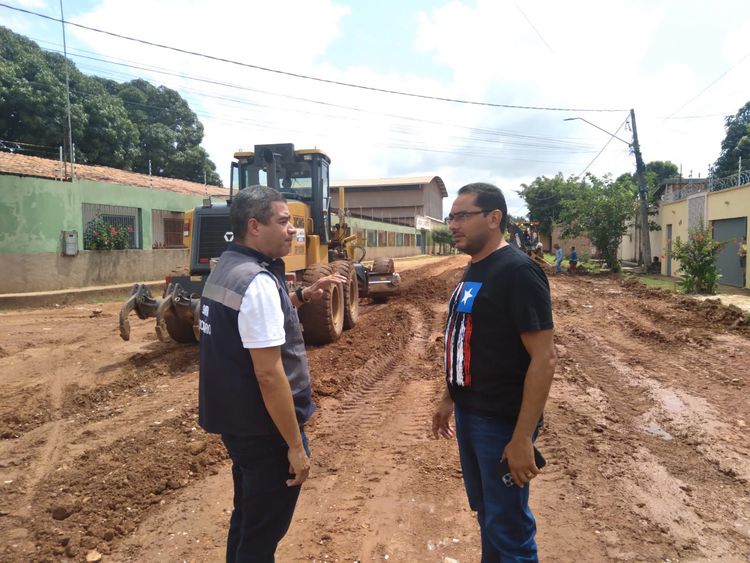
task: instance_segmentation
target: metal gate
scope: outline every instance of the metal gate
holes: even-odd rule
[[[727,243],[717,257],[717,265],[721,274],[720,283],[738,287],[743,287],[743,273],[740,267],[740,263],[738,254],[739,246],[743,236],[747,234],[747,217],[737,218],[713,221],[713,231],[712,235],[714,240]]]

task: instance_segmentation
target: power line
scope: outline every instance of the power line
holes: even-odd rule
[[[0,3],[1,7],[35,16],[44,19],[69,25],[82,29],[137,43],[210,60],[281,75],[345,87],[394,95],[438,101],[487,107],[544,111],[589,112],[613,112],[626,111],[621,109],[564,108],[560,107],[529,106],[494,103],[435,96],[375,87],[323,78],[257,65],[180,48],[145,40],[68,21],[29,10]]]
[[[530,135],[511,131],[474,128],[454,124],[370,110],[358,107],[348,106],[285,94],[256,89],[220,81],[176,73],[150,66],[142,66],[82,55],[71,54],[75,57],[96,61],[137,70],[142,70],[188,80],[222,86],[239,90],[287,98],[308,103],[312,103],[334,108],[377,115],[426,124],[463,129],[470,132],[470,136],[459,138],[471,141],[488,142],[499,142],[485,137],[516,139],[511,145],[550,150],[565,150],[572,153],[579,152],[587,152],[588,145],[560,138]],[[318,116],[345,119],[339,115],[312,113],[297,109],[280,108],[265,104],[221,96],[183,87],[183,90],[207,97],[244,105],[253,105],[261,108],[280,109]],[[168,111],[172,109],[145,104],[142,106]],[[214,117],[213,114],[202,114],[208,117]],[[104,72],[112,74],[110,70]],[[101,73],[99,69],[94,70]],[[54,52],[59,51],[48,49]]]
[[[541,34],[533,23],[521,8],[516,1],[514,4],[517,9],[521,14],[533,30],[551,53],[554,54],[553,50]]]
[[[42,148],[48,148],[57,150],[59,147],[57,146],[43,145],[10,140],[6,139],[0,139],[0,143],[11,143],[16,144],[22,146]]]
[[[587,166],[583,169],[581,173],[577,174],[580,179],[583,175],[593,164],[604,151],[612,140],[615,139],[621,128],[628,122],[629,116],[628,116],[617,129],[614,134],[610,136],[608,140],[602,148]]]
[[[695,95],[664,119],[669,119],[674,117],[679,112],[699,97],[717,83],[750,56],[750,52],[748,52],[743,56],[734,64],[719,75]]]
[[[704,114],[699,115],[679,116],[670,116],[664,117],[661,119],[666,120],[693,119],[699,119],[719,117],[725,117],[733,112],[722,112],[724,113]]]
[[[82,59],[96,61],[137,70],[142,70],[179,78],[246,91],[279,97],[341,109],[358,112],[366,113],[421,123],[465,129],[473,132],[486,133],[490,135],[504,136],[527,139],[535,139],[576,146],[584,147],[588,145],[561,138],[531,135],[505,130],[495,130],[480,128],[474,128],[466,126],[402,115],[376,111],[369,109],[332,103],[304,97],[253,88],[216,80],[179,73],[172,72],[162,68],[122,59],[113,60],[90,56],[75,54],[70,55]],[[197,92],[198,94],[213,98],[239,102],[246,104],[250,102],[229,99],[199,91],[182,88],[187,91]],[[252,104],[264,107],[274,107],[256,103]],[[44,49],[52,52],[61,53],[55,49]],[[57,44],[42,40],[41,42],[53,45]],[[93,67],[96,72],[102,71]],[[78,50],[85,53],[90,51]],[[129,76],[125,73],[120,76]]]
[[[430,144],[416,139],[409,135],[410,130],[396,129],[397,137],[370,140],[371,145],[394,149],[442,154],[460,155],[464,157],[470,157],[506,161],[515,161],[548,164],[567,164],[563,161],[534,158],[526,158],[526,152],[530,149],[541,149],[545,146],[519,144],[517,149],[512,146],[514,156],[506,156],[499,154],[496,148],[484,148],[465,144],[473,140],[490,143],[495,141],[451,136],[440,137],[446,142],[439,144]],[[235,116],[226,116],[211,114],[212,119],[233,125],[246,124],[276,132],[281,131],[298,134],[311,133],[310,129],[302,130],[287,127],[280,127],[273,123]],[[173,108],[118,99],[125,105],[159,110],[169,112],[174,111]],[[72,86],[71,92],[81,98],[87,98],[98,95],[98,92],[84,91]],[[46,83],[29,80],[25,81],[36,86],[50,86]],[[317,132],[315,137],[326,138],[327,132]],[[536,151],[532,151],[529,156],[535,156]],[[198,115],[209,115],[198,112],[193,111]],[[261,104],[252,104],[261,107],[266,107]],[[565,151],[572,154],[577,151]],[[344,119],[340,116],[331,116]]]

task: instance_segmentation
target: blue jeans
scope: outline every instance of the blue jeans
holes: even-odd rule
[[[529,493],[529,483],[522,488],[513,485],[507,488],[496,470],[496,466],[501,458],[504,449],[511,438],[514,425],[496,418],[455,406],[456,433],[465,487],[471,509],[477,512],[481,532],[482,552],[482,563],[537,562],[537,546],[535,540],[536,527],[535,520],[528,505]]]
[[[562,258],[555,260],[555,271],[558,273],[562,272],[561,265],[562,262]]]
[[[222,435],[222,440],[232,461],[232,474],[234,485],[233,510],[230,521],[227,543],[226,563],[264,562],[273,563],[277,545],[289,528],[301,487],[287,487],[286,482],[289,477],[288,447],[282,436],[238,436]],[[309,455],[307,439],[303,431],[302,436],[305,449]]]

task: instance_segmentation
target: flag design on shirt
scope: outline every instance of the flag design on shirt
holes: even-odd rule
[[[448,384],[466,387],[471,386],[471,352],[472,312],[474,301],[482,286],[482,282],[459,282],[449,301],[449,312],[444,335],[444,365]]]

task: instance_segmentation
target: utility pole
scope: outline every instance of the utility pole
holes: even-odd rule
[[[639,214],[641,230],[641,256],[645,273],[652,259],[651,255],[650,238],[648,210],[648,195],[645,178],[645,167],[642,157],[638,137],[634,110],[632,108],[630,112],[633,137],[633,141],[632,145],[636,161],[636,175],[639,188],[640,210]]]
[[[63,9],[63,0],[60,0],[61,21],[64,52],[64,62],[66,90],[67,118],[67,142],[70,154],[71,176],[73,180],[75,178],[74,159],[74,151],[72,139],[71,111],[70,106],[70,99],[69,76],[68,66],[69,64],[67,53],[65,27],[65,21]]]

